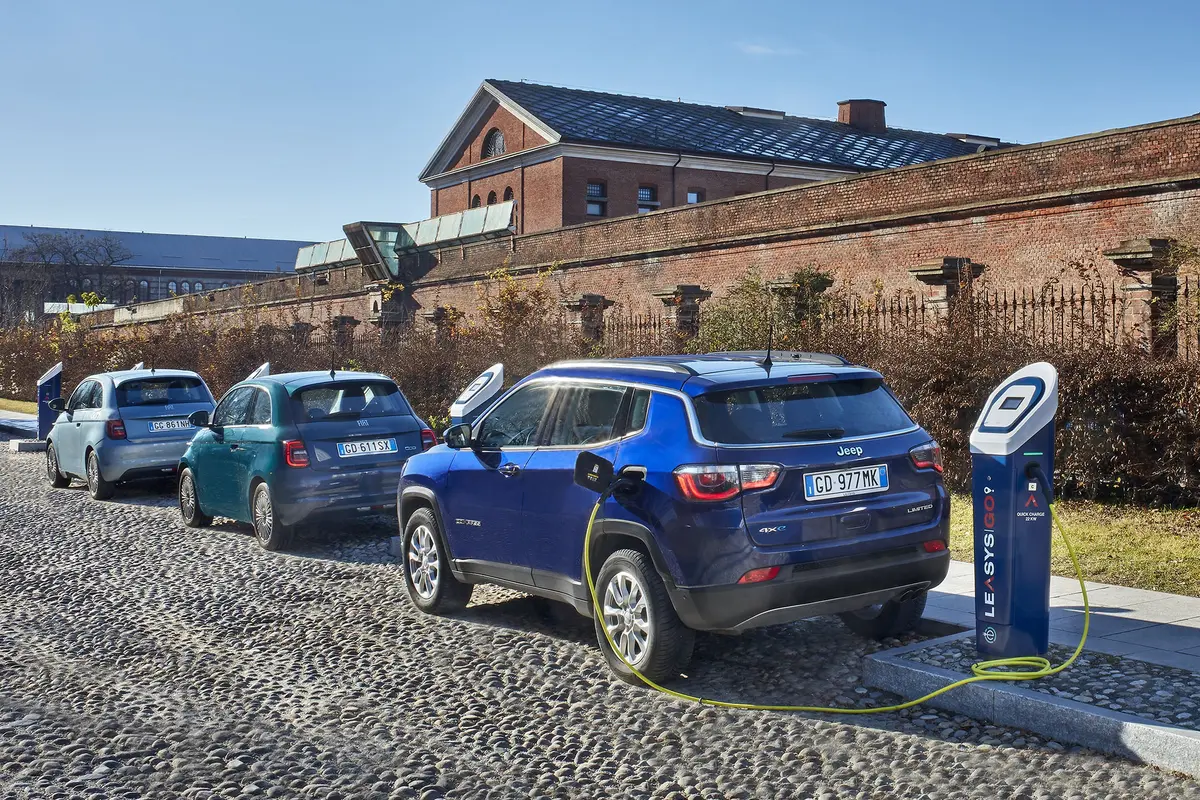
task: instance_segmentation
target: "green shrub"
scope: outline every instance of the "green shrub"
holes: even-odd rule
[[[267,360],[275,372],[352,367],[384,373],[396,379],[421,416],[439,430],[446,426],[449,403],[473,377],[495,362],[503,362],[510,383],[553,361],[567,358],[764,348],[769,319],[777,347],[835,353],[880,371],[913,417],[943,445],[949,485],[965,489],[969,479],[969,431],[988,394],[1006,375],[1033,361],[1046,360],[1058,367],[1061,383],[1057,473],[1062,489],[1079,495],[1172,504],[1200,502],[1200,365],[1176,360],[1157,360],[1113,344],[1087,343],[1050,347],[958,317],[956,325],[882,327],[854,322],[856,315],[828,313],[831,305],[865,302],[849,295],[823,296],[809,289],[822,276],[803,270],[793,279],[802,295],[772,296],[758,277],[747,275],[726,295],[706,302],[698,337],[686,342],[656,326],[600,344],[582,341],[575,329],[565,324],[558,301],[540,280],[521,284],[501,273],[480,296],[478,312],[439,336],[430,325],[421,325],[379,335],[364,323],[353,341],[341,342],[321,330],[308,337],[294,335],[289,322],[247,311],[234,325],[197,315],[116,332],[90,331],[64,318],[43,329],[26,326],[0,330],[0,396],[32,401],[37,377],[60,357],[64,362],[65,392],[88,373],[130,367],[133,363],[198,370],[218,395]]]

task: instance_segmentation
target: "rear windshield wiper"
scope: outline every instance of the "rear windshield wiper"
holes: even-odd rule
[[[834,427],[827,428],[815,428],[794,430],[783,434],[783,438],[792,439],[818,440],[821,439],[837,439],[842,437],[845,433],[844,428]]]

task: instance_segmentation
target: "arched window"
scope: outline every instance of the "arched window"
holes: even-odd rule
[[[191,293],[191,289],[190,282],[186,281],[182,281],[182,293],[187,294]]]
[[[512,187],[506,187],[504,191],[503,197],[504,201],[510,201],[514,199],[514,193]]]
[[[133,280],[126,280],[122,294],[122,302],[131,302],[135,296],[135,284]]]
[[[174,281],[169,281],[167,285],[168,291],[171,295],[177,294],[178,290],[178,284]]]
[[[489,205],[495,204],[497,201],[497,196],[495,191],[493,191],[488,194],[487,203]]]
[[[92,287],[92,283],[91,279],[86,278],[83,279],[81,287],[82,291],[91,291]]]
[[[138,299],[143,301],[151,299],[150,295],[149,284],[148,280],[140,280],[138,286]]]
[[[204,288],[203,282],[197,281],[194,285],[194,292],[202,292]]]
[[[505,143],[503,134],[498,128],[492,128],[487,134],[484,141],[482,152],[482,158],[485,159],[505,154]]]
[[[479,195],[474,195],[471,201],[471,208],[477,208],[481,206],[481,201]]]
[[[224,282],[223,282],[220,287],[221,289],[225,289],[229,288],[230,283]]]

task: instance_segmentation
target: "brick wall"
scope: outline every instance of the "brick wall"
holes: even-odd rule
[[[608,295],[630,310],[661,309],[649,292],[681,283],[697,283],[719,292],[750,267],[781,278],[804,266],[816,266],[836,275],[834,290],[851,283],[865,292],[878,280],[886,293],[924,290],[906,270],[944,256],[964,256],[986,265],[983,282],[994,287],[1031,287],[1050,281],[1079,285],[1089,276],[1114,280],[1116,270],[1100,253],[1127,238],[1170,237],[1200,245],[1200,116],[819,183],[774,190],[644,215],[603,220],[421,254],[405,282],[412,290],[415,308],[450,304],[470,313],[478,304],[478,282],[502,265],[523,276],[554,266],[553,282],[566,294],[593,292]],[[554,217],[554,186],[567,184],[572,195],[583,196],[588,173],[557,161],[525,169],[525,230]],[[362,275],[346,277],[303,300],[286,299],[295,279],[277,280],[278,308],[369,302]],[[363,320],[368,312],[347,312]]]
[[[989,265],[987,279],[998,285],[1030,285],[1053,279],[1080,283],[1079,269],[1090,265],[1111,279],[1116,273],[1099,252],[1129,238],[1165,235],[1200,243],[1200,117],[1193,117],[740,197],[636,217],[611,219],[457,248],[428,257],[429,271],[413,284],[418,304],[435,295],[444,303],[454,303],[461,283],[469,284],[503,264],[519,272],[556,267],[562,273],[555,279],[574,290],[604,293],[631,306],[653,306],[648,291],[686,281],[718,289],[751,266],[773,275],[784,275],[801,266],[814,265],[833,271],[839,280],[866,286],[878,277],[887,292],[921,289],[906,270],[927,260],[957,254]],[[583,176],[575,188],[567,166],[568,195],[583,194]]]
[[[108,327],[157,323],[182,314],[205,314],[216,320],[227,320],[232,323],[244,320],[247,311],[252,310],[270,316],[279,323],[306,322],[319,328],[343,313],[366,323],[379,309],[381,295],[368,274],[358,266],[325,272],[297,275],[195,294],[90,313],[84,316],[89,325]]]

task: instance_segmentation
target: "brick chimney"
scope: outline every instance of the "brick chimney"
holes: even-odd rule
[[[867,99],[852,99],[838,102],[838,122],[843,123],[867,132],[878,133],[886,130],[885,115],[884,109],[887,104],[882,101]]]

